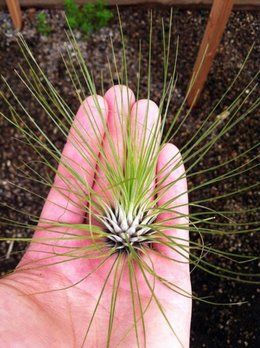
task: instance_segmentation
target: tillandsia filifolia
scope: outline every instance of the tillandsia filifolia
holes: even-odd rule
[[[253,169],[256,165],[257,157],[195,187],[187,187],[187,178],[199,174],[193,169],[221,138],[258,107],[259,98],[243,113],[243,105],[257,87],[256,76],[224,111],[216,117],[214,112],[236,82],[243,68],[243,64],[223,97],[195,130],[193,135],[180,150],[171,143],[188,120],[191,110],[183,114],[186,97],[183,101],[171,124],[166,127],[170,103],[177,80],[176,70],[178,47],[177,40],[174,66],[170,66],[172,16],[167,32],[163,21],[162,65],[164,69],[161,99],[158,105],[150,100],[150,91],[152,56],[152,18],[148,53],[147,94],[143,100],[139,94],[142,81],[142,47],[140,43],[137,76],[137,87],[135,94],[129,87],[127,55],[121,23],[122,49],[123,53],[119,64],[111,39],[112,61],[107,64],[111,74],[111,86],[102,96],[98,94],[94,76],[90,72],[72,32],[68,32],[67,57],[62,56],[66,69],[80,106],[76,116],[38,64],[22,36],[17,40],[29,69],[21,67],[18,76],[67,142],[62,152],[37,122],[33,112],[26,109],[22,99],[18,98],[8,81],[4,81],[14,100],[13,104],[2,94],[10,109],[10,116],[2,115],[21,131],[25,141],[31,146],[45,166],[55,174],[54,182],[35,170],[31,163],[25,165],[31,172],[30,179],[51,189],[40,216],[30,214],[30,223],[24,223],[1,217],[1,223],[9,227],[14,226],[34,232],[32,237],[2,237],[1,241],[22,242],[29,245],[16,270],[1,280],[1,307],[4,312],[3,321],[9,321],[8,330],[2,334],[4,345],[9,347],[8,334],[12,335],[14,345],[44,347],[188,347],[191,305],[192,298],[209,303],[208,298],[200,298],[191,293],[190,269],[198,268],[217,276],[252,283],[257,282],[258,276],[221,267],[216,263],[219,257],[242,265],[256,259],[256,257],[218,249],[204,242],[204,236],[210,234],[229,236],[255,230],[255,223],[246,230],[244,221],[240,223],[232,219],[237,212],[229,209],[217,211],[206,203],[237,194],[246,187],[194,202],[188,202],[188,194],[195,190]],[[225,165],[223,162],[201,171],[206,174]],[[225,162],[232,163],[253,149],[248,149]],[[189,242],[189,230],[198,236]],[[211,264],[208,260],[208,254],[215,258]],[[18,336],[17,327],[24,329]],[[192,214],[188,208],[196,208]],[[12,325],[8,317],[12,313]],[[16,308],[15,312],[11,311],[13,304]]]

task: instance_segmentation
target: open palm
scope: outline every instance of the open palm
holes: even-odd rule
[[[154,244],[154,250],[143,255],[140,259],[147,268],[140,268],[138,264],[130,263],[122,252],[100,258],[98,251],[93,249],[93,257],[84,257],[84,248],[91,249],[91,239],[65,238],[69,235],[80,237],[87,232],[74,228],[75,224],[83,224],[88,218],[84,207],[85,203],[81,195],[67,188],[72,182],[79,192],[83,186],[67,169],[61,161],[53,186],[44,205],[39,224],[33,240],[15,272],[2,280],[0,284],[0,310],[1,316],[0,333],[3,347],[127,347],[188,347],[191,310],[189,265],[187,261],[188,252],[173,250],[162,244]],[[98,157],[101,143],[103,147],[103,156],[109,159],[111,152],[111,140],[115,146],[118,156],[123,163],[122,147],[123,137],[121,118],[131,110],[130,118],[139,125],[139,129],[146,127],[151,129],[158,117],[158,108],[153,102],[146,100],[135,101],[134,92],[123,86],[115,86],[108,91],[103,98],[98,96],[98,106],[93,97],[88,97],[78,111],[66,143],[62,156],[87,183],[96,192],[105,199],[110,199],[109,185],[100,167],[99,175],[95,177],[95,155],[85,160],[89,150],[83,148],[87,142]],[[168,173],[165,185],[181,177],[159,200],[159,205],[176,197],[173,204],[180,207],[174,210],[160,214],[157,219],[167,221],[173,219],[177,224],[187,224],[188,204],[186,180],[183,174],[185,169],[182,165],[173,170],[173,165],[167,168]],[[181,158],[175,145],[166,144],[159,153],[155,178],[160,176],[161,170],[173,157]],[[188,232],[184,229],[171,229],[168,233],[174,238],[188,241]],[[60,226],[53,231],[45,225],[45,221],[56,221],[65,227]],[[167,286],[152,274],[157,274],[166,279],[175,286]],[[81,139],[75,130],[80,128],[85,140]],[[93,120],[84,116],[88,110]],[[144,121],[148,106],[148,121]],[[151,191],[157,186],[155,179]],[[101,109],[104,118],[98,117]],[[106,138],[106,132],[110,133],[110,139]],[[74,255],[70,250],[78,250]],[[38,242],[44,238],[46,243]],[[133,304],[133,292],[136,296]],[[142,130],[138,136],[143,137]],[[106,120],[107,130],[106,126],[102,120]]]

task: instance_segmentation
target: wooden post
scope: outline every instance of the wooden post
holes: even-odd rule
[[[19,0],[6,0],[6,1],[10,15],[12,19],[13,24],[15,28],[15,29],[20,30],[22,27],[22,16]]]
[[[233,6],[234,0],[214,0],[208,20],[207,25],[202,42],[201,43],[199,51],[193,71],[193,77],[190,82],[190,86],[191,85],[187,100],[189,106],[195,106],[199,98],[201,92],[205,83],[214,58],[219,44],[221,40],[223,34]]]

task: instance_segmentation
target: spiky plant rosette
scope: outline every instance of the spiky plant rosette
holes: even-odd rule
[[[183,305],[189,318],[191,298],[209,302],[208,299],[192,296],[189,280],[189,265],[193,269],[197,267],[214,275],[245,282],[258,282],[258,275],[221,268],[215,262],[209,263],[204,255],[225,258],[241,264],[256,260],[256,256],[239,254],[217,249],[204,243],[203,234],[233,234],[247,232],[243,227],[244,223],[232,223],[230,216],[235,211],[216,211],[206,205],[211,199],[188,203],[188,193],[216,182],[234,177],[255,167],[257,157],[253,157],[251,162],[238,167],[194,188],[187,188],[186,178],[198,174],[192,170],[222,137],[258,107],[258,98],[246,112],[241,112],[244,104],[257,87],[256,76],[223,113],[213,119],[214,112],[237,80],[244,66],[240,70],[225,94],[189,140],[180,150],[170,143],[189,119],[190,109],[182,116],[186,98],[174,117],[171,125],[165,130],[170,103],[177,79],[176,68],[178,45],[177,39],[175,65],[171,68],[169,62],[171,47],[171,18],[167,37],[163,22],[163,88],[158,106],[150,100],[150,92],[152,48],[152,23],[150,29],[147,79],[148,89],[146,100],[139,97],[142,55],[141,44],[138,62],[137,86],[136,97],[128,85],[126,50],[120,23],[123,56],[119,66],[111,40],[112,60],[109,64],[111,75],[111,87],[102,97],[97,94],[94,78],[88,68],[73,33],[68,33],[67,57],[62,56],[72,86],[81,106],[76,116],[41,69],[23,38],[18,41],[28,67],[28,71],[21,67],[18,76],[64,138],[68,140],[62,152],[37,123],[36,117],[24,107],[23,100],[19,99],[8,82],[3,80],[14,98],[13,104],[3,95],[9,106],[11,116],[2,115],[21,131],[26,141],[36,152],[44,165],[55,174],[54,182],[35,171],[32,165],[26,163],[26,170],[32,170],[30,179],[51,188],[40,217],[30,215],[31,223],[22,223],[2,217],[1,222],[9,226],[16,226],[35,231],[33,237],[1,238],[9,241],[30,244],[24,257],[14,272],[25,282],[22,274],[30,274],[31,290],[28,296],[40,296],[47,293],[62,297],[64,292],[77,291],[79,306],[87,305],[88,309],[77,334],[79,346],[91,346],[90,342],[101,315],[106,321],[105,336],[96,340],[99,347],[134,346],[141,347],[150,346],[154,339],[151,327],[155,315],[165,326],[162,337],[167,330],[172,333],[169,345],[188,346],[188,336],[184,341],[179,337],[180,327],[189,326],[189,322],[176,324],[178,320],[176,307]],[[33,283],[46,272],[50,275],[58,273],[60,266],[69,281],[61,281],[57,287],[44,282],[40,291]],[[91,286],[93,291],[89,304],[83,304],[80,294],[83,288],[87,288]],[[227,192],[214,199],[232,195],[249,188],[242,188],[235,192]],[[205,174],[225,165],[221,163],[205,170]],[[198,238],[189,242],[188,231],[196,233]],[[175,307],[166,297],[179,298]],[[200,211],[189,214],[189,205]],[[116,72],[118,84],[114,84],[114,77],[112,71]],[[232,226],[235,230],[226,232],[224,228]],[[215,222],[216,217],[224,218],[224,222]],[[238,155],[242,156],[256,147]],[[249,231],[255,231],[254,225]]]

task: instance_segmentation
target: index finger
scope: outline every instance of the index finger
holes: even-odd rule
[[[86,195],[89,187],[92,187],[94,174],[96,169],[96,163],[104,134],[104,128],[107,120],[108,110],[107,104],[104,98],[100,96],[89,96],[80,107],[77,113],[70,130],[67,141],[64,147],[53,185],[49,193],[41,214],[40,221],[53,221],[74,224],[83,222],[85,213]]]

